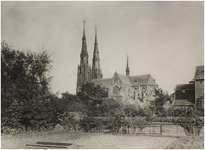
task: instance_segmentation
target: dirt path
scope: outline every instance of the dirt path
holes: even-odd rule
[[[160,149],[158,148],[162,149],[165,148],[175,140],[176,140],[176,138],[164,137],[159,137],[139,136],[128,136],[110,135],[99,135],[95,136],[92,136],[88,138],[84,138],[73,140],[71,140],[73,144],[70,148],[76,149],[74,148],[87,149]]]
[[[74,133],[76,132],[70,133],[66,133],[61,132],[63,133],[29,133],[18,135],[13,136],[11,135],[2,135],[1,138],[1,148],[4,149],[20,149],[29,148],[24,146],[27,144],[34,144],[38,141],[57,142],[62,142],[71,143],[74,145],[69,146],[69,149],[158,149],[162,149],[167,147],[167,145],[170,145],[173,141],[177,139],[178,138],[166,137],[160,137],[140,136],[133,135],[133,136],[127,135],[129,136],[121,135],[111,135],[99,133],[86,133],[82,132]]]

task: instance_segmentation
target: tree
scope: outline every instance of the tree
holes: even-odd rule
[[[50,95],[50,83],[51,77],[49,76],[49,72],[52,68],[50,56],[47,51],[43,50],[42,52],[38,53],[27,51],[26,52],[12,49],[4,40],[1,44],[1,63],[2,71],[1,69],[2,83],[1,90],[2,94],[1,101],[2,119],[1,120],[3,124],[10,127],[23,126],[36,129],[47,124],[45,123],[49,122],[53,115],[52,114],[53,107],[50,104],[50,100],[48,99]]]
[[[82,111],[82,112],[86,111],[86,105],[82,103],[82,102],[79,98],[78,96],[71,94],[67,92],[63,93],[62,92],[62,96],[59,104],[60,104],[63,109],[63,111],[67,111],[67,112],[71,111],[75,112],[76,111]]]
[[[87,114],[90,116],[98,116],[99,114],[99,104],[100,106],[103,102],[103,101],[107,96],[107,91],[105,89],[98,85],[96,86],[92,83],[87,83],[83,85],[82,84],[81,91],[77,93],[77,95],[82,102],[86,105],[88,109]]]
[[[166,113],[164,108],[163,107],[163,106],[166,102],[167,101],[169,100],[169,95],[167,94],[165,95],[162,91],[161,89],[155,89],[155,100],[152,101],[150,106],[150,110],[154,113],[152,114],[156,114],[158,116],[166,116]]]

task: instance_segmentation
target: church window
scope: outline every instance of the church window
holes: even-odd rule
[[[114,82],[117,83],[118,82],[118,78],[116,77],[114,77]]]
[[[119,93],[120,89],[119,87],[115,86],[113,88],[113,93],[115,94]]]

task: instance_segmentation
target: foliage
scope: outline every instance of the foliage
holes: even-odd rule
[[[52,107],[50,104],[50,100],[48,99],[50,94],[50,80],[51,78],[48,74],[51,68],[52,68],[50,56],[44,49],[41,53],[37,53],[29,51],[23,52],[24,51],[13,50],[7,43],[3,41],[1,45],[1,65],[2,69],[1,71],[2,81],[1,92],[2,96],[1,98],[2,122],[2,126],[7,126],[13,128],[24,126],[27,128],[30,127],[34,129],[40,128],[42,126],[46,126],[46,124],[52,120]]]
[[[155,115],[160,116],[158,117],[166,116],[166,112],[164,107],[163,106],[169,99],[170,101],[170,98],[168,94],[164,94],[161,89],[155,89],[155,100],[150,103],[150,108],[149,108],[153,113]]]
[[[62,125],[66,131],[77,130],[77,126],[78,122],[75,120],[73,115],[71,115],[67,112],[64,113],[58,116],[58,118],[61,122],[60,123],[61,127]]]
[[[77,93],[77,96],[82,100],[80,101],[86,102],[90,102],[95,104],[99,102],[101,102],[99,101],[103,98],[106,98],[107,96],[107,91],[99,85],[96,86],[92,83],[85,83],[87,84],[83,84],[81,87],[81,91]]]
[[[57,105],[60,107],[61,107],[62,111],[65,112],[76,112],[80,111],[83,112],[87,111],[87,108],[85,104],[83,103],[82,102],[79,98],[78,96],[71,94],[67,92],[65,92],[61,94],[62,96],[60,100],[59,100]]]
[[[92,83],[88,83],[83,85],[82,84],[81,91],[77,93],[77,95],[84,105],[85,104],[87,107],[87,115],[90,117],[97,117],[102,116],[100,117],[107,116],[113,116],[118,114],[119,113],[120,113],[122,105],[116,101],[112,99],[108,99],[107,96],[107,91],[102,87],[98,85],[96,86]]]

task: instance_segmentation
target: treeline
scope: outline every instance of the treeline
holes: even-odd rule
[[[107,93],[105,89],[100,86],[95,86],[91,83],[87,83],[81,87],[81,91],[74,95],[67,92],[62,93],[62,97],[60,98],[50,90],[50,82],[52,78],[49,73],[52,68],[52,62],[51,57],[48,51],[42,50],[41,52],[37,53],[29,51],[21,51],[12,49],[6,42],[2,42],[1,45],[1,121],[1,132],[6,132],[10,129],[16,129],[19,131],[43,131],[53,129],[58,124],[62,126],[67,130],[70,130],[80,128],[85,131],[89,131],[93,127],[97,127],[102,124],[106,126],[106,128],[114,130],[118,129],[121,125],[130,124],[125,118],[145,117],[146,121],[140,121],[138,122],[147,124],[152,121],[157,120],[156,117],[166,117],[170,116],[193,117],[202,116],[203,113],[201,114],[194,110],[184,111],[178,110],[174,112],[173,107],[167,110],[163,107],[164,103],[170,100],[168,95],[164,94],[159,90],[155,90],[156,100],[151,103],[150,107],[142,109],[138,106],[132,105],[125,105],[113,99],[107,98]],[[69,112],[80,112],[84,114],[84,118],[78,123]],[[181,125],[185,127],[193,121],[193,125],[198,124],[203,124],[203,122],[194,120],[189,118]],[[114,118],[109,121],[96,119],[94,118],[99,117]],[[154,115],[156,119],[152,119]],[[181,122],[179,120],[174,122]]]
[[[82,112],[88,116],[92,117],[93,116],[113,116],[118,114],[116,113],[121,113],[121,104],[111,99],[107,99],[105,90],[99,86],[95,86],[92,84],[87,84],[82,87],[82,92],[78,93],[78,95],[74,95],[67,92],[63,93],[61,99],[55,94],[51,92],[50,87],[50,82],[52,78],[49,74],[52,67],[52,62],[51,57],[47,50],[43,50],[38,53],[30,51],[21,51],[13,49],[4,40],[1,44],[1,82],[2,80],[1,89],[1,132],[10,129],[17,129],[20,131],[30,131],[28,130],[37,131],[48,130],[54,128],[58,124],[64,125],[70,123],[71,121],[74,125],[74,121],[68,112]]]

